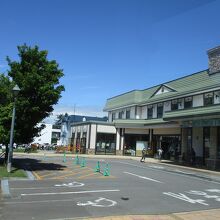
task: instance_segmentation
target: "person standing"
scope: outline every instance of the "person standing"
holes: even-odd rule
[[[145,162],[146,154],[146,148],[144,147],[142,151],[142,157],[140,161],[141,162]]]

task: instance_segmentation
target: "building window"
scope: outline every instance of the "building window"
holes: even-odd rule
[[[172,112],[173,110],[177,110],[178,108],[178,101],[176,100],[172,100],[171,103],[171,108]]]
[[[123,117],[124,112],[122,111],[120,111],[119,114],[118,118],[120,119],[124,118]]]
[[[157,118],[162,118],[163,116],[163,103],[159,103],[157,106]]]
[[[115,113],[112,113],[112,121],[116,120],[115,119]]]
[[[184,108],[191,108],[192,106],[192,97],[188,97],[184,99]]]
[[[151,119],[153,118],[153,106],[151,105],[149,106],[148,107],[147,115],[148,117],[146,118]]]
[[[126,110],[126,119],[130,119],[130,110]]]
[[[214,92],[209,92],[211,93],[205,93],[204,96],[204,106],[212,105],[214,103],[213,96],[214,98],[213,93]]]

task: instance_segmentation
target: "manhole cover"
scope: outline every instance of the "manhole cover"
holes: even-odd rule
[[[122,200],[129,200],[129,198],[127,197],[121,197]]]

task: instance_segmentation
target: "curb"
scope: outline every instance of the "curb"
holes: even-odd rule
[[[35,180],[36,179],[34,175],[33,175],[31,171],[29,171],[25,170],[26,173],[29,180]]]
[[[4,179],[6,180],[1,180],[1,188],[2,196],[5,198],[10,198],[11,196],[8,183],[8,179]]]

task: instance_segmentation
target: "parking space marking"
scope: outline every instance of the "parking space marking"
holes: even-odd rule
[[[88,169],[83,169],[85,170],[82,170],[78,172],[72,172],[65,175],[55,177],[49,178],[47,179],[62,179],[69,176],[74,176],[78,174],[89,172],[92,172]]]
[[[41,176],[38,175],[37,172],[33,171],[32,172],[34,175],[38,180],[42,180]]]
[[[80,206],[86,206],[101,207],[111,207],[116,205],[117,203],[117,202],[112,200],[101,197],[99,197],[99,198],[94,201],[95,202],[89,201],[88,201],[85,203],[78,202],[77,205]]]
[[[77,178],[78,179],[84,179],[85,177],[97,175],[97,173],[91,173],[84,175]]]
[[[163,182],[150,178],[142,176],[139,176],[139,175],[127,172],[123,172],[126,174],[132,175],[140,178],[143,179],[149,180],[155,182],[159,183],[163,183]]]
[[[24,197],[25,196],[36,196],[51,195],[62,195],[77,194],[95,193],[111,192],[118,192],[121,190],[117,189],[109,189],[105,190],[99,190],[83,191],[78,191],[62,192],[55,192],[41,193],[37,193],[23,194],[19,194]]]

